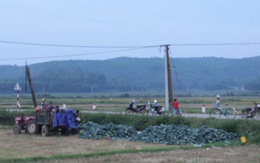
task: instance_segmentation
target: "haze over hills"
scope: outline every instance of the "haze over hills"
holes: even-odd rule
[[[29,65],[34,86],[36,92],[40,92],[44,89],[45,92],[64,92],[68,93],[85,92],[90,92],[94,90],[96,92],[117,92],[140,91],[164,91],[164,58],[132,58],[122,57],[113,59],[101,60],[77,60],[57,61],[47,62]],[[173,87],[176,90],[228,90],[239,89],[260,90],[260,72],[259,70],[260,56],[248,58],[238,59],[231,59],[211,57],[193,58],[170,58]],[[25,83],[25,66],[0,66],[0,93],[12,93],[15,83],[18,82],[24,91]]]

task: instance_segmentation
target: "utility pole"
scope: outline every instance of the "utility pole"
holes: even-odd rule
[[[169,57],[169,45],[164,45],[165,49],[165,106],[168,111],[169,109],[169,107],[172,102],[173,98],[172,87],[172,82],[171,73]]]
[[[167,62],[168,60],[167,64],[167,68],[168,72],[167,70],[168,76],[168,86],[169,92],[168,90],[169,94],[169,105],[171,105],[173,101],[173,95],[172,80],[171,70],[170,66],[171,68],[170,64],[169,53],[167,52],[168,55],[166,56],[168,57]],[[168,49],[169,51],[169,48]]]
[[[29,84],[31,93],[34,106],[35,107],[37,107],[36,98],[33,85],[30,73],[30,70],[28,66],[26,64],[26,75],[29,81]]]

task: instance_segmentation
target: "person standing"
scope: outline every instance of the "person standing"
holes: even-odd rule
[[[175,100],[172,102],[173,109],[173,113],[176,114],[176,113],[179,108],[179,104],[177,99],[173,99]]]
[[[43,98],[41,104],[41,108],[44,109],[47,107],[46,101],[45,98]]]
[[[50,112],[55,112],[55,108],[56,109],[51,100],[49,104],[47,107],[48,108]]]

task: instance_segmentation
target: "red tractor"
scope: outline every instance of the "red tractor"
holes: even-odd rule
[[[35,122],[36,117],[34,116],[22,116],[24,115],[15,117],[15,125],[13,129],[14,134],[21,134],[22,130],[24,130],[26,134],[27,133],[34,133],[35,129],[36,129]]]
[[[15,125],[13,129],[14,134],[21,134],[21,130],[25,130],[25,133],[34,134],[40,134],[43,136],[48,136],[52,133],[61,132],[62,135],[67,135],[70,128],[71,130],[72,135],[73,134],[77,133],[76,121],[74,111],[73,109],[68,109],[58,112],[52,112],[48,109],[40,109],[42,110],[38,110],[35,114],[35,116],[19,116],[15,118]]]

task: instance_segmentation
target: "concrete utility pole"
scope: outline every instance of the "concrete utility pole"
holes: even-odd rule
[[[36,98],[33,85],[30,73],[30,70],[28,66],[26,64],[26,78],[28,78],[29,82],[30,89],[31,93],[34,106],[35,107],[37,107]]]
[[[170,107],[169,107],[171,104],[173,99],[172,86],[172,82],[171,73],[169,57],[169,45],[164,45],[165,49],[165,106],[166,110],[169,110]]]

